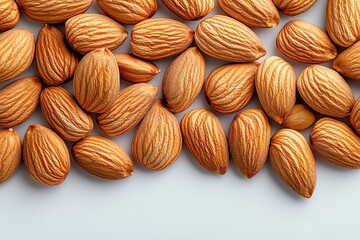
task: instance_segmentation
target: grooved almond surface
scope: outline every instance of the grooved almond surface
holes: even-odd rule
[[[306,11],[314,5],[317,1],[318,0],[273,0],[273,2],[282,13],[289,16],[294,16],[302,13]]]
[[[21,141],[19,135],[15,130],[11,129],[7,129],[3,130],[0,130],[0,183],[4,182],[14,175],[19,166],[21,161],[22,151]]]
[[[186,20],[198,20],[204,17],[210,13],[214,8],[215,4],[214,0],[162,0],[162,3],[167,7],[174,13],[180,17]]]
[[[308,107],[304,104],[296,104],[288,116],[284,119],[283,124],[285,127],[300,131],[308,128],[313,124],[314,124],[316,119],[315,117],[315,113]]]
[[[360,135],[360,97],[356,102],[351,112],[350,117],[350,121],[352,125],[356,132]]]
[[[20,13],[17,5],[15,1],[11,0],[0,0],[0,32],[8,30],[16,26],[18,23],[20,19]]]
[[[340,73],[345,76],[353,80],[360,80],[360,42],[356,42],[355,44],[341,52],[334,61],[333,64],[333,68]]]

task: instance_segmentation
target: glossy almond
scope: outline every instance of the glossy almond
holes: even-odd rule
[[[215,4],[214,0],[162,0],[162,3],[168,8],[175,14],[180,17],[186,20],[192,21],[193,20],[197,20],[201,19],[207,15],[214,9],[215,5]]]
[[[296,104],[290,113],[284,120],[282,124],[286,127],[289,128],[300,131],[308,128],[315,123],[316,118],[315,117],[315,113],[308,107],[304,104]]]
[[[359,98],[354,105],[353,109],[352,110],[350,116],[350,121],[352,125],[356,132],[360,135],[360,98]]]
[[[318,0],[273,0],[273,2],[282,13],[289,16],[294,16],[302,13],[306,11],[314,5],[317,1]]]
[[[353,80],[360,80],[360,42],[357,42],[350,47],[346,49],[337,56],[333,63],[333,68],[340,73],[345,76]]]
[[[16,26],[18,23],[20,19],[20,13],[17,5],[15,1],[13,0],[0,0],[0,32],[8,30]]]
[[[7,129],[3,130],[0,130],[0,144],[1,142],[0,149],[0,184],[12,177],[20,165],[22,153],[22,149],[20,137],[16,131],[12,129]]]

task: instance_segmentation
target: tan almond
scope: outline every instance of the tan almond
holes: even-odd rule
[[[352,125],[356,132],[360,135],[360,98],[359,98],[354,105],[353,109],[352,110],[350,116],[350,121]]]
[[[344,79],[335,71],[320,65],[314,65],[305,69],[298,78],[297,87],[299,93],[304,100],[311,108],[320,113],[329,116],[343,118],[349,116],[355,102],[354,96],[350,87]]]
[[[238,169],[249,179],[256,175],[264,165],[267,159],[270,144],[271,128],[269,121],[265,113],[259,109],[250,109],[242,112],[237,115],[232,122],[229,129],[229,137],[228,135],[229,148],[233,159]]]
[[[44,185],[51,186],[61,184],[67,176],[70,169],[70,158],[68,150],[64,142],[56,133],[49,129],[40,125],[32,124],[28,128],[24,137],[23,148],[23,159],[30,176],[37,182]]]
[[[282,13],[289,16],[294,16],[303,13],[312,7],[317,1],[318,0],[273,0],[273,2]]]
[[[16,26],[18,23],[20,19],[20,13],[17,5],[15,1],[11,0],[0,0],[0,32],[8,30]]]
[[[0,183],[4,182],[13,176],[20,164],[22,155],[22,149],[20,137],[16,131],[12,129],[7,129],[3,130],[0,130],[0,144],[1,142],[0,149]]]
[[[333,59],[337,56],[337,49],[332,43],[327,34],[320,28],[306,21],[302,20],[293,20],[286,24],[280,31],[277,37],[276,42],[278,48],[282,53],[288,57],[303,63],[312,63],[314,64],[327,62]]]
[[[65,89],[61,87],[46,87],[42,92],[40,98],[41,106],[43,114],[47,122],[50,126],[53,129],[64,139],[70,141],[77,141],[85,137],[88,133],[92,131],[93,127],[93,121],[90,115],[86,113],[80,108],[71,94]]]
[[[304,197],[309,198],[312,196],[316,185],[316,169],[315,160],[311,149],[308,143],[302,134],[294,130],[288,129],[282,129],[273,136],[271,140],[270,153],[269,153],[272,166],[279,177],[290,187],[296,192]]]
[[[92,174],[98,177],[111,180],[116,180],[126,178],[132,175],[134,170],[133,163],[130,157],[123,148],[119,146],[116,142],[99,136],[88,136],[73,145],[72,150],[72,154],[75,160],[83,169]]]
[[[179,56],[171,63],[167,69],[163,78],[162,87],[162,93],[164,102],[171,112],[176,113],[182,112],[192,105],[192,104],[199,95],[203,87],[205,80],[205,70],[206,72],[205,60],[201,53],[197,50],[196,46],[192,48],[190,48]]]
[[[26,121],[33,114],[37,107],[39,102],[39,98],[41,91],[42,87],[41,80],[36,77],[28,77],[15,81],[9,84],[0,90],[0,126],[8,128],[16,126]]]
[[[333,64],[333,68],[340,73],[345,76],[353,80],[360,80],[360,41],[354,44],[340,53],[334,61]]]
[[[49,85],[59,85],[65,82],[73,77],[76,68],[78,63],[78,59],[75,53],[68,47],[65,36],[60,30],[55,27],[48,25],[46,25],[39,31],[36,43],[36,49],[35,53],[36,59],[36,64],[37,70],[39,74],[43,81]]]
[[[229,17],[220,15],[215,15],[203,20],[198,26],[195,35],[195,40],[197,45],[203,52],[212,57],[223,60],[235,62],[253,62],[266,54],[265,48],[255,33],[245,25]]]
[[[222,66],[212,71],[206,80],[204,88],[206,99],[210,106],[217,111],[224,114],[231,114],[239,111],[250,103],[254,96],[255,92],[255,77],[260,64],[257,63],[250,63],[246,64],[231,64]]]
[[[310,139],[312,147],[323,157],[327,160],[337,165],[347,168],[356,169],[360,168],[360,139],[352,130],[348,125],[344,123],[334,119],[328,118],[321,118],[315,125],[310,135]]]
[[[315,117],[315,113],[308,107],[304,104],[296,104],[290,113],[284,120],[282,124],[286,127],[289,128],[300,131],[308,128],[315,123],[316,118]]]
[[[81,14],[76,16],[75,16],[66,21],[65,27],[66,37],[71,47],[80,53],[84,55],[96,49],[101,48],[108,48],[109,50],[113,50],[119,47],[126,39],[128,34],[126,29],[120,24],[108,17],[103,15],[97,14]]]
[[[115,58],[109,49],[97,49],[87,54],[79,63],[74,75],[73,82],[74,94],[78,102],[82,108],[90,112],[101,113],[107,111],[115,101],[120,90],[120,79],[118,66]]]
[[[33,33],[25,29],[13,29],[5,32],[0,35],[0,83],[16,77],[20,75],[28,69],[33,61],[35,49],[35,42]]]
[[[207,15],[214,9],[215,5],[215,4],[214,0],[162,0],[162,3],[168,8],[175,14],[180,17],[186,20],[192,21],[201,19]]]
[[[150,84],[144,83],[138,83],[130,86],[121,91],[118,95],[114,103],[109,110],[103,113],[97,115],[97,122],[99,126],[107,135],[112,136],[117,136],[125,133],[131,130],[141,121],[153,104],[156,98],[157,94],[157,87]]]
[[[255,80],[256,91],[260,102],[267,114],[275,121],[281,125],[291,112],[296,102],[296,75],[292,66],[280,57],[273,56],[262,62],[258,70]]]
[[[134,26],[131,35],[131,41],[130,43],[132,51],[137,57],[143,58],[149,60],[157,60],[162,59],[180,54],[188,48],[193,41],[194,31],[186,25],[178,21],[164,18],[151,18],[143,21]]]
[[[224,129],[219,119],[212,113],[205,109],[194,109],[184,115],[180,124],[184,142],[194,159],[203,167],[212,173],[224,175],[226,172],[229,165],[229,157],[227,139]]]

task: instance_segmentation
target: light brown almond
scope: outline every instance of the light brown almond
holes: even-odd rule
[[[352,125],[356,132],[360,135],[360,98],[359,98],[354,105],[353,109],[352,110],[350,116],[350,121]]]
[[[306,11],[314,5],[317,1],[318,0],[273,0],[274,3],[281,12],[286,15],[290,16],[294,16],[302,13]]]
[[[304,104],[296,104],[288,116],[284,119],[283,124],[285,127],[300,131],[308,128],[315,123],[316,118],[315,117],[315,113],[308,107]]]
[[[180,17],[186,20],[192,21],[193,20],[197,20],[201,19],[207,15],[214,9],[215,5],[215,4],[214,0],[162,0],[162,3],[168,8],[175,14]]]
[[[16,26],[18,23],[20,19],[20,13],[17,5],[15,1],[11,0],[0,0],[0,32],[8,30]]]
[[[354,44],[340,53],[334,61],[333,64],[333,68],[340,73],[345,76],[353,80],[360,80],[360,41]]]
[[[12,177],[20,165],[22,153],[22,149],[20,137],[16,131],[12,129],[7,129],[3,130],[0,130],[0,184]]]

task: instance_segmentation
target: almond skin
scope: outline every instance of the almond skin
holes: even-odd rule
[[[16,26],[18,23],[20,19],[20,13],[17,5],[15,1],[11,0],[0,0],[0,32],[8,30]]]
[[[92,4],[93,0],[77,0],[79,1],[67,0],[16,0],[17,4],[22,8],[29,17],[35,20],[51,24],[59,23],[64,22],[68,19],[72,17],[80,14],[85,12]]]
[[[27,77],[22,79],[15,81],[9,84],[0,90],[0,126],[8,128],[16,126],[26,121],[33,114],[37,107],[39,102],[39,97],[42,89],[41,80],[36,77]]]
[[[360,42],[357,42],[351,46],[340,53],[334,61],[333,63],[333,67],[336,71],[349,78],[353,80],[360,80]]]
[[[20,165],[22,153],[22,149],[20,137],[16,131],[12,129],[7,129],[3,130],[0,130],[0,144],[1,142],[0,149],[0,184],[12,177]]]
[[[212,173],[224,175],[226,172],[229,165],[229,159],[228,146],[225,132],[219,119],[212,113],[205,109],[195,109],[185,114],[181,121],[180,125],[185,145],[186,145],[189,151],[197,162],[206,169]]]
[[[292,66],[280,57],[273,56],[262,62],[258,70],[255,81],[256,89],[258,96],[260,102],[267,114],[275,121],[280,124],[282,124],[292,110],[296,102],[296,75]]]
[[[35,49],[35,42],[33,33],[25,29],[13,29],[5,32],[0,35],[0,83],[16,77],[20,75],[28,69],[33,61]]]
[[[86,54],[96,49],[101,48],[108,48],[109,50],[113,50],[119,47],[126,39],[128,34],[126,29],[120,24],[108,17],[103,15],[97,14],[81,14],[67,20],[65,26],[66,37],[71,47],[81,54],[85,55]]]
[[[350,115],[350,121],[352,125],[356,132],[360,135],[360,98],[359,98],[354,105],[354,106]]]
[[[206,72],[205,60],[201,53],[195,48],[190,48],[174,60],[169,66],[165,73],[162,84],[162,92],[164,101],[169,110],[174,113],[178,113],[183,111],[187,109],[195,100],[200,94],[204,84],[205,80],[205,70]]]
[[[86,113],[80,108],[71,94],[65,89],[61,87],[48,87],[43,90],[40,97],[41,106],[43,114],[48,124],[64,139],[70,141],[77,141],[85,137],[88,133],[92,131],[93,127],[93,121],[90,115]]]
[[[316,117],[315,118],[315,113],[308,107],[304,104],[296,104],[288,116],[284,119],[283,124],[285,127],[300,131],[304,130],[308,128],[315,123]]]
[[[140,165],[151,170],[160,171],[168,167],[178,159],[182,149],[182,138],[180,128],[177,120],[175,116],[165,108],[160,99],[151,108],[145,116],[138,128],[133,138],[131,147],[134,158]]]
[[[278,11],[271,0],[260,0],[262,1],[254,0],[250,0],[246,1],[240,0],[218,0],[218,4],[221,9],[228,15],[250,27],[263,28],[270,28],[278,25],[280,21],[280,16]]]
[[[306,21],[300,20],[293,20],[286,24],[280,31],[277,37],[276,42],[278,48],[282,53],[288,57],[303,63],[315,64],[327,62],[333,59],[337,56],[337,49],[332,43],[327,34],[323,30],[316,26]]]
[[[98,177],[111,180],[116,180],[126,178],[132,175],[134,170],[133,163],[131,159],[124,149],[120,147],[117,143],[111,140],[98,136],[88,136],[80,141],[73,145],[72,150],[72,154],[75,160],[83,169],[92,174]]]
[[[23,148],[23,159],[30,176],[38,183],[49,186],[54,186],[62,183],[67,176],[70,169],[70,158],[68,150],[63,140],[53,131],[45,127],[34,124],[29,126],[24,137]]]
[[[296,0],[273,0],[273,2],[282,13],[289,16],[294,16],[302,13],[306,11],[312,7],[317,1],[318,0],[300,0],[302,1]]]
[[[297,87],[299,93],[304,100],[311,108],[320,113],[329,116],[343,118],[349,116],[355,102],[354,96],[350,87],[346,82],[336,71],[319,65],[314,65],[305,69],[298,78]]]
[[[80,62],[74,74],[73,82],[74,94],[80,106],[84,109],[90,112],[101,113],[107,111],[115,101],[120,89],[120,80],[119,71],[115,57],[109,49],[97,49],[86,55]]]
[[[360,139],[352,130],[348,125],[340,121],[329,118],[321,118],[315,125],[310,135],[310,141],[313,148],[323,157],[327,160],[335,164],[343,167],[352,169],[356,169],[360,168]]]
[[[215,4],[214,0],[162,0],[162,3],[168,8],[175,14],[180,17],[186,20],[192,21],[201,19],[207,15],[214,9],[215,5]]]
[[[233,159],[238,169],[249,179],[256,175],[264,165],[267,160],[270,142],[271,128],[270,124],[266,115],[261,109],[249,109],[240,113],[235,117],[230,126],[228,139],[230,151]]]
[[[212,71],[206,80],[204,88],[206,99],[210,106],[217,111],[224,114],[231,114],[239,111],[250,103],[254,96],[255,92],[255,78],[259,65],[258,63],[250,63],[246,64],[231,64],[222,66]]]
[[[103,113],[97,115],[97,121],[99,126],[107,135],[112,136],[117,136],[125,133],[131,130],[141,121],[153,104],[156,98],[157,92],[157,87],[150,84],[142,83],[132,85],[126,88],[119,93],[114,103],[109,110]]]
[[[36,43],[36,64],[37,70],[39,74],[43,81],[49,85],[59,85],[72,78],[78,63],[78,59],[75,53],[69,48],[67,44],[66,39],[63,33],[55,27],[48,25],[46,25],[39,31]]]
[[[311,148],[302,134],[294,130],[288,129],[282,129],[275,134],[271,139],[270,156],[270,161],[275,171],[284,182],[296,192],[304,197],[309,198],[311,197],[314,191],[316,183],[316,171],[315,160]]]
[[[125,0],[127,1],[119,0],[97,0],[98,5],[105,13],[107,15],[113,19],[121,23],[128,24],[135,24],[153,16],[156,12],[158,8],[157,1],[155,0]]]
[[[223,60],[234,62],[253,62],[266,54],[265,48],[255,33],[245,25],[229,17],[220,15],[216,15],[208,18],[201,22],[198,26],[195,35],[195,41],[200,50],[212,57]]]
[[[143,21],[134,26],[131,35],[131,41],[130,43],[132,51],[137,57],[143,58],[149,60],[158,60],[177,55],[177,54],[181,53],[187,49],[193,41],[194,31],[186,25],[178,21],[164,18],[151,18]]]

